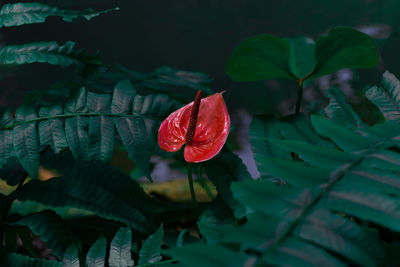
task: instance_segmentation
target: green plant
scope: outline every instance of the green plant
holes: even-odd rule
[[[375,66],[378,62],[378,52],[373,40],[367,35],[351,28],[345,27],[337,27],[330,30],[327,36],[321,36],[315,42],[311,39],[303,37],[291,38],[281,38],[268,34],[264,34],[251,37],[237,46],[232,53],[226,65],[226,71],[230,78],[235,81],[253,81],[269,79],[291,79],[297,81],[299,87],[295,113],[299,114],[302,98],[304,82],[346,68],[370,68]]]
[[[369,68],[378,64],[377,48],[368,36],[350,28],[338,27],[314,42],[304,37],[282,39],[271,35],[259,35],[244,41],[235,49],[227,63],[227,73],[233,80],[240,81],[281,78],[295,79],[299,86],[299,96],[295,114],[279,118],[269,114],[254,116],[248,133],[260,177],[252,180],[242,160],[226,146],[213,158],[195,165],[190,169],[205,184],[201,177],[206,176],[213,183],[218,194],[212,201],[193,206],[190,202],[176,202],[149,196],[135,179],[110,163],[118,151],[126,152],[134,164],[134,171],[152,180],[150,159],[152,155],[168,158],[179,168],[186,168],[182,151],[167,153],[159,148],[157,134],[162,121],[185,102],[173,88],[181,85],[194,93],[198,88],[206,94],[214,94],[209,87],[210,78],[206,75],[163,67],[148,74],[132,71],[123,67],[103,63],[98,54],[92,55],[74,48],[72,41],[60,46],[55,42],[5,46],[0,51],[0,61],[3,65],[39,62],[65,67],[73,64],[77,65],[77,78],[55,84],[50,90],[28,92],[24,104],[15,109],[4,107],[0,108],[0,176],[10,190],[0,194],[0,266],[237,266],[394,266],[399,264],[400,234],[400,81],[388,71],[383,74],[382,85],[367,89],[365,96],[381,113],[382,121],[365,123],[347,102],[344,94],[336,88],[328,89],[329,105],[316,114],[300,113],[302,89],[305,81],[345,68]],[[60,16],[68,23],[78,16],[88,19],[109,11],[71,11],[36,3],[5,4],[0,11],[0,25],[8,27],[32,23],[43,23],[48,16]],[[50,257],[39,255],[32,240],[43,242],[51,251]]]

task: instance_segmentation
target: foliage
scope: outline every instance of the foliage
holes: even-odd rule
[[[101,63],[97,56],[98,55],[90,55],[81,50],[74,50],[75,42],[70,41],[61,46],[54,42],[42,42],[19,45],[10,45],[2,47],[0,51],[0,63],[5,64],[22,64],[39,62],[40,63],[47,63],[53,65],[58,65],[62,67],[66,67],[72,64],[75,64],[81,67],[84,64],[99,64]]]
[[[400,122],[400,83],[398,79],[392,74],[387,71],[383,74],[382,87],[378,87],[376,86],[369,89],[366,93],[367,98],[377,106],[388,121]]]
[[[370,37],[349,27],[337,27],[315,41],[305,37],[281,38],[271,35],[258,35],[242,42],[233,52],[227,63],[226,71],[233,80],[238,81],[284,78],[296,80],[299,86],[299,96],[295,114],[279,118],[270,114],[253,116],[249,132],[250,141],[259,173],[258,179],[252,179],[241,159],[225,145],[215,158],[192,167],[200,182],[206,176],[214,185],[218,194],[212,201],[195,205],[171,201],[162,196],[151,197],[143,191],[141,184],[124,171],[112,166],[118,152],[125,152],[134,163],[134,172],[151,179],[151,155],[167,158],[178,168],[185,168],[182,152],[166,155],[157,145],[159,123],[188,100],[179,97],[177,86],[192,92],[200,88],[206,95],[214,92],[209,86],[211,78],[205,74],[162,67],[151,73],[141,73],[116,65],[105,65],[99,57],[74,48],[73,41],[59,47],[56,41],[4,46],[0,51],[0,63],[5,64],[26,64],[38,62],[66,67],[72,64],[78,65],[78,78],[55,84],[51,90],[27,93],[25,104],[15,108],[0,107],[0,168],[1,186],[8,184],[11,193],[0,195],[0,266],[144,266],[163,265],[183,266],[395,266],[399,263],[398,254],[400,238],[400,82],[392,73],[384,72],[381,85],[366,90],[365,95],[382,113],[383,121],[363,121],[338,88],[333,87],[328,90],[329,104],[316,114],[300,113],[303,82],[345,68],[369,68],[378,64],[377,48]],[[50,16],[59,16],[68,23],[79,17],[89,19],[116,9],[72,11],[37,3],[4,4],[0,12],[0,25],[4,27],[43,22]],[[44,256],[38,250],[38,241],[51,251]]]
[[[33,178],[36,178],[40,160],[39,155],[41,151],[40,147],[50,146],[56,154],[68,146],[75,158],[84,160],[95,159],[106,161],[110,161],[114,148],[115,133],[118,133],[124,145],[130,153],[131,156],[140,167],[144,174],[150,177],[150,168],[149,163],[150,153],[156,149],[155,137],[160,123],[160,119],[167,115],[178,106],[177,102],[170,101],[168,96],[159,94],[144,96],[137,95],[135,89],[129,81],[122,81],[116,85],[112,95],[108,94],[97,94],[82,88],[76,92],[62,105],[58,104],[51,106],[42,106],[37,109],[27,106],[23,106],[17,109],[15,121],[11,116],[10,110],[5,110],[1,115],[3,119],[1,125],[3,136],[1,143],[2,151],[13,152],[5,154],[0,164],[6,163],[9,158],[16,155],[19,161]]]
[[[297,80],[301,79],[314,78],[328,74],[344,68],[370,68],[375,66],[378,62],[378,55],[376,46],[371,38],[367,35],[350,28],[344,27],[337,27],[330,30],[327,36],[321,36],[315,42],[307,38],[283,39],[272,35],[266,34],[254,36],[244,41],[236,47],[229,59],[226,66],[226,72],[234,81],[251,81],[269,79],[285,78]]]
[[[46,18],[50,16],[61,16],[64,21],[70,22],[80,16],[88,20],[89,20],[104,13],[107,13],[114,10],[118,10],[118,8],[110,9],[98,12],[91,9],[81,11],[63,10],[56,7],[44,4],[38,3],[15,3],[13,4],[7,4],[3,5],[0,11],[0,28],[4,26],[7,27],[14,26],[18,26],[26,24],[41,23],[45,22]]]
[[[349,129],[346,122],[355,119],[353,110],[344,121],[343,126],[316,115],[311,115],[311,125],[305,127],[307,120],[302,114],[289,119],[296,124],[301,123],[302,127],[287,128],[287,118],[280,120],[269,117],[258,117],[251,123],[250,134],[258,166],[262,166],[264,171],[260,171],[261,176],[257,181],[247,180],[232,183],[233,197],[246,208],[247,222],[238,226],[233,224],[212,225],[199,221],[199,228],[208,243],[225,250],[228,244],[242,252],[247,252],[247,261],[254,260],[258,264],[309,266],[345,266],[351,264],[366,266],[381,266],[387,259],[386,248],[376,231],[377,225],[394,232],[400,232],[398,210],[400,203],[399,193],[400,179],[399,171],[400,157],[398,152],[400,125],[389,121],[369,127]],[[189,259],[192,252],[177,248],[171,252],[176,258],[189,265],[196,264]],[[330,109],[332,116],[344,116],[342,105],[331,105]],[[214,257],[205,253],[202,259],[204,264],[214,264]],[[320,138],[316,134],[334,141],[334,146]],[[271,176],[285,182],[281,185]]]

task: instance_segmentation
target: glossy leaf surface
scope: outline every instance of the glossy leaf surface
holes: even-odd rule
[[[253,36],[239,44],[234,50],[228,60],[226,67],[226,72],[231,79],[235,81],[251,81],[282,78],[295,79],[297,78],[289,71],[289,63],[290,47],[289,43],[285,40],[270,34],[263,34],[261,35]]]
[[[372,38],[365,34],[348,27],[337,27],[330,30],[327,36],[322,36],[317,39],[315,46],[315,55],[317,62],[315,69],[314,69],[312,77],[317,77],[332,73],[345,68],[358,69],[375,67],[378,63],[379,59],[377,48]]]

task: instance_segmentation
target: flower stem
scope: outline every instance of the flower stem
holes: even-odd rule
[[[214,197],[212,193],[205,180],[204,178],[203,180],[202,174],[203,170],[203,166],[200,165],[199,171],[197,177],[198,181],[203,188],[204,190],[210,198],[211,200],[215,198]]]
[[[193,183],[192,172],[192,164],[190,163],[189,162],[187,167],[188,173],[188,177],[189,185],[191,196],[192,201],[193,205],[195,205],[196,207],[197,203],[194,189]]]

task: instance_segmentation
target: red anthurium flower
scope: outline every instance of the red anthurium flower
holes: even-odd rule
[[[221,93],[217,93],[201,100],[201,91],[199,91],[194,101],[170,114],[162,123],[159,129],[158,142],[160,147],[164,150],[170,152],[177,152],[185,143],[184,157],[186,161],[195,163],[209,160],[219,153],[226,141],[229,132],[230,120],[224,100]]]

